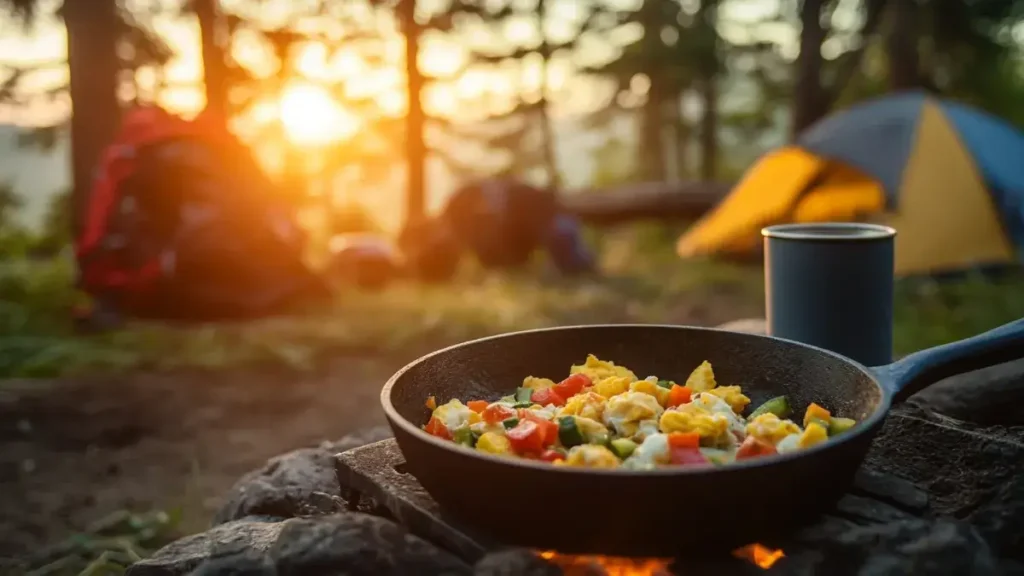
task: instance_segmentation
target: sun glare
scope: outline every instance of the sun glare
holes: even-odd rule
[[[280,117],[288,137],[294,143],[304,145],[323,145],[346,139],[352,136],[358,128],[358,119],[342,107],[324,88],[311,84],[295,84],[286,88],[280,100]]]

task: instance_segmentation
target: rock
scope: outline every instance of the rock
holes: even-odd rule
[[[409,533],[395,523],[378,517],[355,513],[351,513],[308,519],[288,520],[268,554],[279,576],[375,576],[421,574],[456,576],[473,574],[471,568],[450,554]]]
[[[263,554],[274,543],[283,527],[282,523],[269,521],[264,518],[251,518],[224,523],[205,532],[180,539],[162,548],[152,556],[134,564],[127,572],[127,576],[175,576],[188,574],[207,559],[217,555],[239,553],[245,551],[258,555]]]
[[[813,553],[807,553],[780,563],[781,573],[789,575],[818,574],[848,574],[860,576],[902,576],[908,574],[919,576],[989,576],[1001,573],[999,565],[990,548],[972,526],[966,523],[946,520],[936,521],[915,519],[906,521],[854,528],[834,538],[823,538]]]
[[[229,492],[224,503],[214,517],[213,524],[216,525],[252,515],[265,515],[283,519],[331,514],[344,510],[345,502],[339,497],[340,489],[336,476],[334,454],[391,436],[390,430],[385,427],[374,427],[346,437],[336,442],[326,442],[318,447],[297,450],[269,460],[261,469],[253,471],[244,476]]]
[[[1024,401],[1024,359],[994,366],[966,374],[949,378],[934,384],[915,395],[915,401],[941,414],[969,422],[986,425],[1024,426],[1024,412],[1018,408]]]
[[[227,552],[213,554],[196,569],[190,576],[276,576],[276,570],[265,552],[252,550],[234,550]]]
[[[533,552],[523,549],[509,549],[488,554],[478,561],[474,567],[474,576],[559,576],[563,573],[559,567],[539,557]]]

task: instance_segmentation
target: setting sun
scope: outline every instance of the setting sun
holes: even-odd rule
[[[292,84],[286,88],[280,100],[280,119],[290,140],[296,144],[311,145],[321,145],[343,140],[353,135],[358,128],[358,119],[347,111],[332,97],[328,91],[315,84]]]

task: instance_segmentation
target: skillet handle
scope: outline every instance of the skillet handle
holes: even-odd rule
[[[899,402],[930,385],[946,378],[1010,361],[1024,358],[1024,319],[1020,319],[973,337],[913,353],[892,364],[872,368],[892,396],[894,402]]]

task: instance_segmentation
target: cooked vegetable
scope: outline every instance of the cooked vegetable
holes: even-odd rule
[[[751,413],[748,419],[751,420],[763,414],[770,413],[781,419],[788,418],[792,412],[787,398],[785,395],[772,398],[766,401]]]
[[[584,438],[576,423],[575,417],[571,416],[559,417],[558,432],[558,438],[562,445],[566,447],[572,447],[584,444],[585,442]]]
[[[467,427],[468,428],[462,428],[458,430],[452,435],[452,439],[457,443],[465,445],[465,446],[474,447],[477,440],[471,429]]]
[[[856,420],[834,416],[819,404],[808,405],[801,425],[789,419],[793,408],[785,396],[773,397],[744,418],[750,400],[739,385],[718,386],[711,363],[703,362],[687,376],[685,385],[652,376],[639,380],[630,369],[589,356],[585,363],[572,367],[569,376],[560,381],[528,375],[514,393],[495,402],[475,399],[464,404],[457,398],[439,406],[432,396],[426,402],[432,413],[424,429],[427,433],[490,454],[536,460],[562,466],[643,470],[667,466],[720,465],[811,448],[856,426]]]
[[[855,426],[857,422],[853,419],[832,417],[829,422],[828,431],[828,436],[836,436],[849,430]]]
[[[610,441],[610,448],[620,459],[624,460],[633,454],[638,445],[628,438],[618,438]]]

